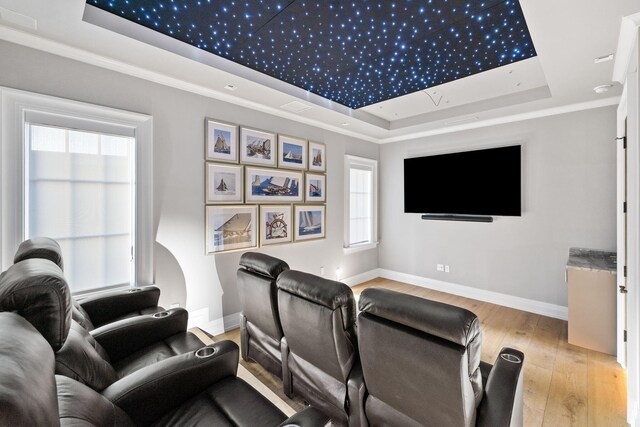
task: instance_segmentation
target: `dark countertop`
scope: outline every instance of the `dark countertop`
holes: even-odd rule
[[[571,268],[585,270],[610,272],[615,275],[617,270],[616,253],[598,250],[581,248],[570,248],[568,261],[566,267]]]

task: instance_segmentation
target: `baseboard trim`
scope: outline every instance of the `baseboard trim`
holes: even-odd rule
[[[223,317],[223,321],[224,329],[225,332],[235,329],[239,328],[240,324],[240,318],[241,312],[237,312]]]
[[[379,269],[372,269],[372,270],[346,278],[340,280],[340,282],[344,283],[351,287],[355,286],[373,279],[380,277]]]
[[[213,336],[219,335],[225,332],[223,318],[218,318],[206,323],[193,325],[199,327],[199,328]]]
[[[533,313],[563,320],[568,320],[568,309],[567,307],[500,293],[423,277],[386,269],[377,268],[342,281],[352,287],[359,284],[379,277],[406,283],[421,287],[500,305],[503,306]]]

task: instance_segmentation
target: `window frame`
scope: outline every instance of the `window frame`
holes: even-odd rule
[[[378,244],[378,164],[378,160],[350,155],[345,155],[344,162],[344,239],[343,250],[345,254],[349,254],[375,248]],[[350,171],[353,166],[358,167],[361,169],[371,170],[372,174],[371,191],[371,215],[370,234],[371,238],[369,241],[356,244],[350,244],[350,224],[351,220],[350,209]]]
[[[151,116],[4,87],[0,87],[0,136],[2,143],[0,154],[0,162],[2,169],[0,176],[0,228],[2,235],[0,246],[0,260],[4,271],[13,264],[13,257],[18,246],[25,238],[25,174],[27,165],[25,163],[25,127],[28,115],[40,115],[53,117],[61,123],[71,124],[81,122],[91,123],[95,129],[103,129],[107,132],[114,127],[129,128],[135,137],[135,174],[133,183],[135,195],[133,232],[135,269],[133,281],[127,287],[141,286],[153,283],[153,149],[152,141],[153,121]],[[102,289],[78,293],[85,294],[101,292]]]

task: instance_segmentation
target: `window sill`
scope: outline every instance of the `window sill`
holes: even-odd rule
[[[378,246],[379,242],[368,242],[370,243],[366,243],[358,244],[343,248],[343,253],[346,255],[352,254],[354,253],[372,249],[376,248]]]

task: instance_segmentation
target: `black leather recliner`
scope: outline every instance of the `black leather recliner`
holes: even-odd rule
[[[192,425],[241,426],[284,426],[317,427],[326,425],[328,419],[313,408],[308,408],[288,419],[284,414],[244,381],[236,377],[238,358],[238,346],[230,341],[224,341],[187,354],[176,356],[140,370],[129,376],[114,383],[99,393],[70,378],[54,374],[55,360],[50,343],[60,340],[59,332],[54,328],[44,331],[46,339],[26,320],[15,312],[0,312],[0,426],[53,426],[68,425],[129,427],[150,425],[161,426]]]
[[[361,363],[368,394],[364,404],[365,417],[370,425],[435,426],[466,427],[522,426],[523,397],[522,384],[524,355],[519,351],[504,347],[493,366],[480,361],[482,337],[478,318],[469,310],[385,289],[370,288],[363,291],[359,300],[358,333]]]
[[[240,267],[237,272],[237,281],[242,309],[240,324],[241,350],[243,359],[247,361],[253,360],[278,377],[282,379],[281,341],[283,334],[279,319],[276,280],[283,271],[289,270],[288,264],[281,260],[261,253],[247,252],[240,257]]]
[[[14,311],[29,321],[49,342],[55,354],[56,372],[79,381],[95,390],[100,391],[122,378],[144,367],[179,354],[191,352],[205,346],[194,334],[186,331],[188,313],[183,309],[174,309],[152,315],[139,316],[108,324],[89,332],[71,318],[71,300],[70,291],[60,268],[49,260],[33,258],[15,264],[0,275],[0,311]]]
[[[336,425],[359,426],[361,402],[364,397],[364,385],[358,355],[358,345],[356,339],[356,308],[353,293],[349,287],[344,284],[294,270],[282,272],[277,280],[279,313],[284,335],[282,342],[283,386],[286,394],[299,396],[328,415]]]
[[[164,311],[158,304],[160,289],[154,285],[135,288],[102,292],[98,295],[83,297],[80,301],[73,299],[72,316],[75,321],[89,331],[106,324],[127,318]],[[51,260],[64,271],[64,265],[61,248],[56,240],[46,237],[36,237],[23,241],[19,246],[14,257],[14,264],[29,259],[38,258]]]

